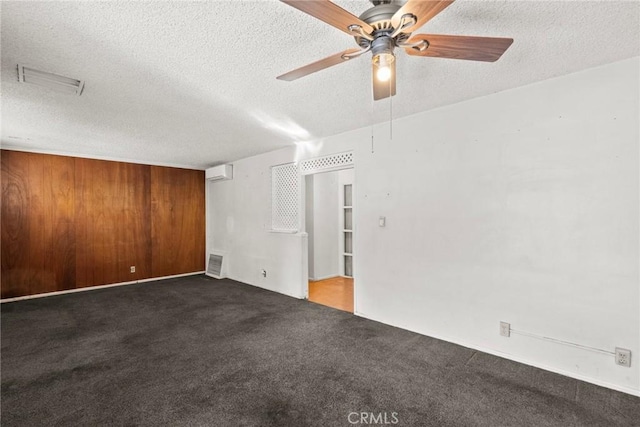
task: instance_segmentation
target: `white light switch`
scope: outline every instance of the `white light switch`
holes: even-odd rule
[[[385,227],[386,225],[386,217],[382,216],[380,216],[379,219],[379,227]]]

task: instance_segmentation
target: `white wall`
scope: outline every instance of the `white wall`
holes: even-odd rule
[[[286,149],[233,162],[234,176],[232,180],[207,183],[207,204],[209,208],[207,215],[207,249],[226,253],[226,271],[229,278],[299,298],[304,297],[307,277],[307,246],[306,234],[271,233],[270,209],[271,205],[271,166],[292,162],[296,149]],[[262,269],[267,270],[267,277],[262,276]]]
[[[315,280],[315,250],[314,227],[314,175],[309,175],[304,177],[305,183],[304,191],[305,197],[305,230],[308,236],[308,275],[310,280]]]
[[[388,124],[375,127],[375,153],[371,152],[371,129],[361,129],[325,139],[318,155],[355,148],[356,211],[355,258],[356,314],[640,395],[640,295],[639,82],[639,58],[634,58],[393,121],[393,141],[388,139]],[[229,203],[213,205],[208,218],[213,220],[211,244],[224,246],[234,252],[230,277],[252,284],[264,285],[254,273],[260,263],[270,264],[277,277],[265,287],[291,294],[302,250],[301,244],[267,233],[269,194],[268,166],[314,155],[301,146],[296,150],[285,150],[236,162],[240,172],[232,181],[212,186],[211,196]],[[617,367],[612,356],[514,334],[510,339],[498,336],[499,321],[511,322],[512,328],[606,350],[622,347],[633,350],[632,368]],[[378,227],[378,216],[387,217],[387,227]]]
[[[640,295],[638,271],[638,196],[638,59],[634,59],[482,98],[396,121],[393,142],[377,143],[375,155],[364,149],[357,150],[356,181],[360,183],[358,194],[357,280],[362,282],[357,309],[362,315],[431,335],[498,352],[549,367],[639,390],[639,363],[631,369],[614,365],[612,357],[520,336],[505,339],[497,335],[499,320],[510,322],[513,328],[612,351],[617,346],[628,348],[640,357]],[[387,228],[375,227],[378,216],[387,216]]]
[[[312,189],[313,197],[313,209],[311,216],[307,216],[307,221],[311,220],[313,224],[313,229],[306,228],[310,238],[310,244],[313,248],[310,253],[309,270],[310,279],[319,280],[339,276],[338,262],[339,258],[339,213],[338,172],[330,172],[311,175],[310,179],[313,183]]]

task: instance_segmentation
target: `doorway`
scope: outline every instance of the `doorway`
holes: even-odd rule
[[[354,227],[353,202],[354,172],[352,168],[335,171],[318,173],[305,176],[305,230],[308,235],[308,266],[309,270],[308,297],[309,301],[352,313],[354,309],[354,290],[353,275],[354,255],[353,240]]]

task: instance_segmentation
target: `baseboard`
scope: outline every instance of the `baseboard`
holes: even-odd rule
[[[513,361],[562,375],[571,378],[635,396],[640,397],[640,390],[619,385],[596,379],[553,367],[542,364],[523,358],[498,351],[485,347],[460,341],[449,337],[436,334],[426,334],[422,332],[394,324],[385,322],[380,320],[366,315],[360,312],[354,311],[354,315],[391,326],[410,331],[424,336],[428,336],[437,339],[451,343]]]
[[[187,273],[172,275],[160,277],[156,277],[143,279],[138,280],[137,283],[142,283],[154,281],[159,280],[163,280],[175,278],[185,277],[194,275],[198,275],[205,274],[205,270],[201,271]]]
[[[225,278],[245,285],[246,285],[273,292],[290,297],[297,299],[304,299],[306,298],[303,292],[301,286],[299,293],[292,293],[286,292],[282,290],[275,289],[264,284],[259,282],[253,282],[246,279],[240,279],[232,276],[228,276]]]
[[[339,275],[330,275],[328,276],[322,276],[318,278],[309,278],[310,281],[317,281],[330,279],[334,278],[343,277]]]
[[[194,275],[204,274],[206,271],[197,271],[199,272],[194,272],[174,275],[142,279],[134,281],[123,282],[111,284],[92,286],[52,292],[10,298],[0,299],[0,303],[6,303],[31,299],[74,293],[108,288],[135,284],[148,282],[189,276]]]

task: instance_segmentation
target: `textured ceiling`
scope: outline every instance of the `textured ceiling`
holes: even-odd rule
[[[389,119],[389,100],[372,102],[369,59],[362,57],[292,82],[277,81],[275,76],[356,45],[353,39],[336,29],[278,1],[233,1],[195,2],[19,2],[1,1],[2,147],[84,156],[201,168],[284,147],[298,141],[310,141]],[[456,1],[418,32],[506,37],[516,40],[498,63],[487,63],[398,55],[398,95],[393,98],[393,114],[395,118],[538,81],[640,54],[640,6],[639,2],[597,1]],[[18,63],[86,81],[84,93],[79,97],[17,82],[16,67]],[[357,16],[371,5],[364,1],[336,1]]]

